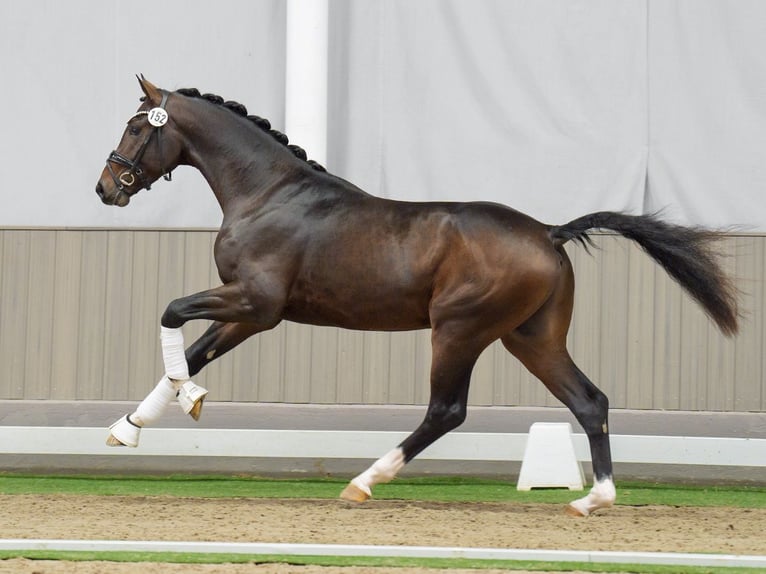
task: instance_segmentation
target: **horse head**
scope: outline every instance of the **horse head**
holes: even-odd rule
[[[145,96],[137,111],[127,122],[127,126],[117,147],[109,156],[96,188],[96,192],[105,204],[121,206],[127,205],[132,197],[142,189],[150,189],[151,185],[161,177],[170,180],[172,171],[180,162],[182,150],[182,141],[172,114],[172,100],[169,101],[169,92],[161,90],[142,76],[137,78]]]

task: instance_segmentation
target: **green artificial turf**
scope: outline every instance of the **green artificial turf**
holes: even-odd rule
[[[331,499],[337,497],[347,481],[339,479],[272,479],[252,477],[214,476],[168,476],[164,477],[108,476],[41,476],[2,474],[0,478],[0,494],[55,494],[200,497],[207,498],[308,498]],[[564,504],[582,495],[576,492],[559,489],[544,489],[521,492],[516,490],[515,484],[499,480],[478,479],[458,477],[438,478],[405,478],[376,486],[374,498],[455,502],[496,502]],[[725,487],[719,486],[691,486],[644,483],[618,483],[617,505],[724,506],[751,508],[766,508],[766,488],[750,486]]]
[[[242,563],[265,564],[278,563],[302,565],[309,564],[330,567],[371,567],[384,568],[395,574],[395,568],[410,567],[442,569],[490,569],[564,572],[579,571],[600,573],[625,572],[640,574],[755,574],[757,570],[750,568],[725,568],[631,564],[609,564],[564,562],[485,560],[450,558],[409,558],[387,557],[321,556],[308,556],[224,554],[137,552],[0,551],[0,568],[4,559],[22,557],[31,560],[45,560],[171,563],[194,564],[213,564]]]

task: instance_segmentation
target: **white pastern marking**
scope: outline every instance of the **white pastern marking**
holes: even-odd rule
[[[402,449],[397,447],[376,461],[371,467],[361,474],[354,478],[351,482],[369,495],[371,495],[371,488],[377,484],[388,482],[395,477],[405,464],[404,455]]]
[[[612,477],[608,477],[600,481],[596,481],[588,495],[570,503],[571,506],[580,512],[583,516],[587,516],[597,509],[611,507],[616,499],[616,490]]]

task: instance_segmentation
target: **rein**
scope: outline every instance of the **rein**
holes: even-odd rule
[[[169,93],[164,92],[160,105],[148,111],[138,111],[128,122],[140,115],[146,115],[149,122],[154,128],[145,139],[133,159],[127,158],[113,149],[106,161],[107,168],[119,192],[115,197],[115,203],[122,193],[131,196],[138,192],[142,188],[151,189],[151,185],[144,176],[144,171],[140,163],[153,135],[157,133],[157,141],[162,177],[167,181],[172,180],[172,170],[166,170],[162,149],[162,128],[168,120],[168,115],[165,109]],[[112,163],[128,168],[118,175],[112,167]],[[133,188],[138,178],[140,185]]]

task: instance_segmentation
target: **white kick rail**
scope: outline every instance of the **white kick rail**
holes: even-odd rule
[[[229,429],[143,429],[138,449],[106,447],[107,429],[87,427],[56,427],[0,426],[0,454],[147,456],[190,456],[225,457],[376,459],[402,441],[410,432],[368,431]],[[766,439],[667,436],[611,435],[613,462],[663,464],[766,467]],[[453,432],[442,438],[419,455],[418,459],[437,460],[490,461],[523,461],[528,433],[499,433]],[[576,458],[582,462],[591,460],[585,434],[573,434]]]

